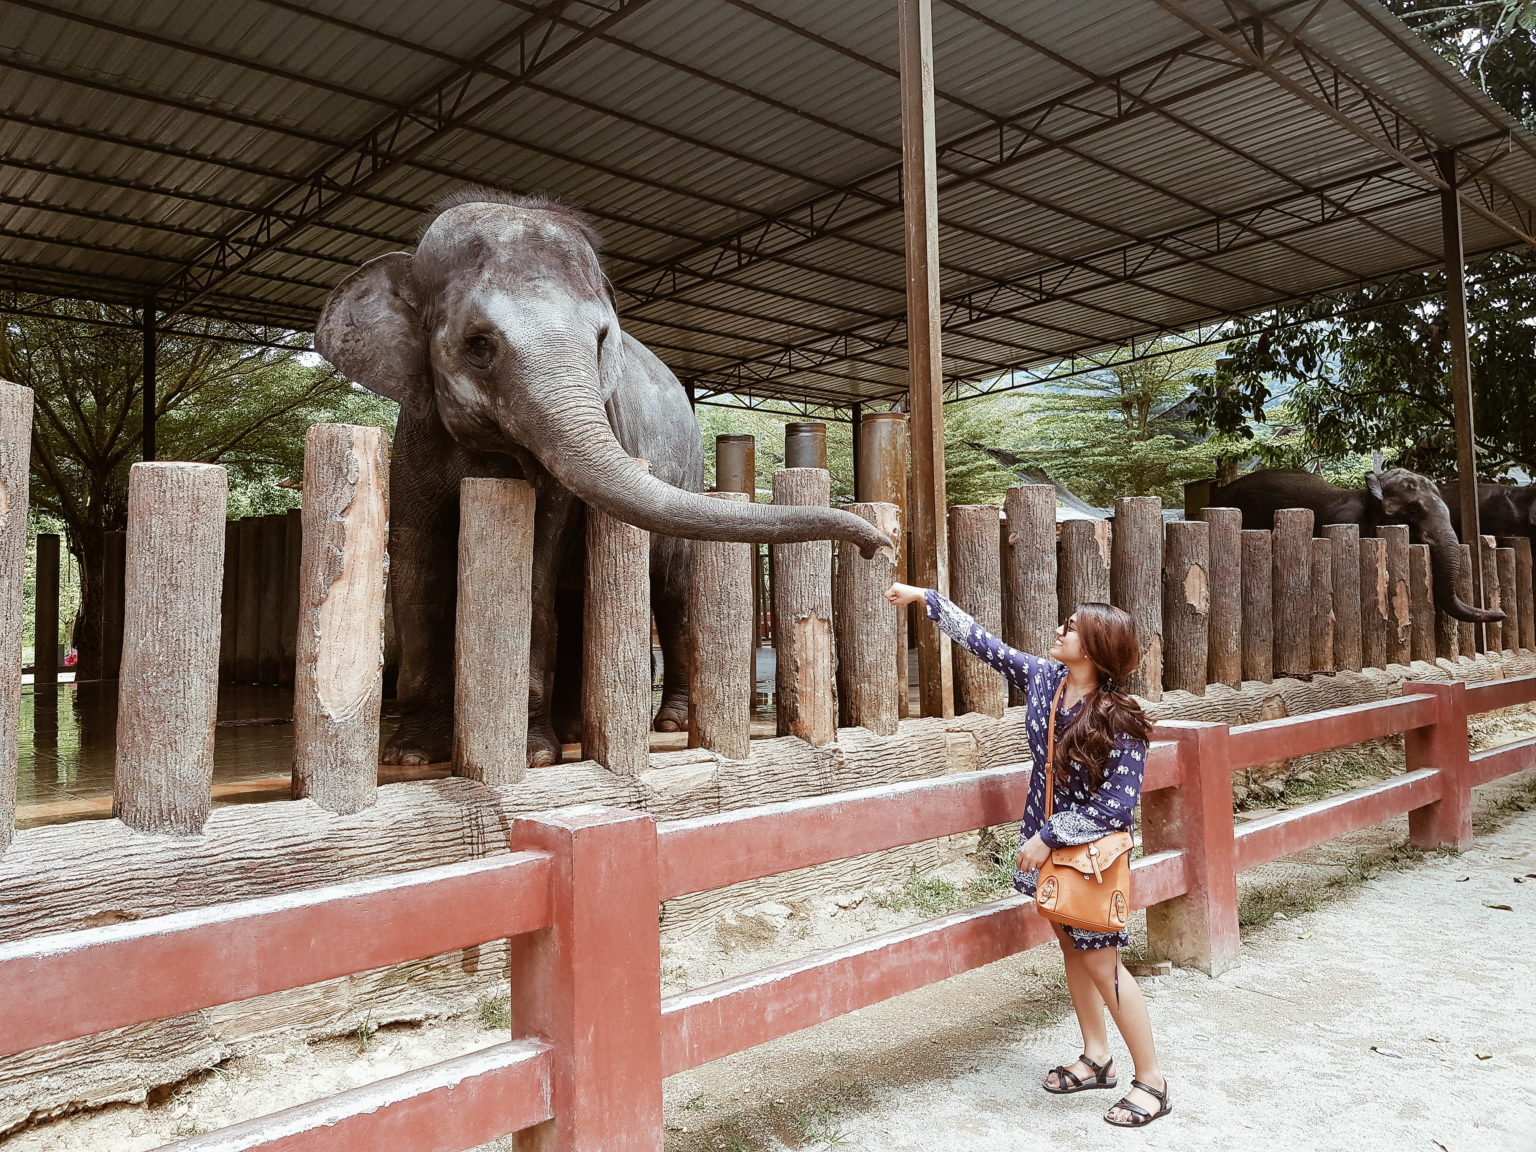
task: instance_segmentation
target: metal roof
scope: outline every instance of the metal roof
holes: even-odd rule
[[[0,0],[0,287],[139,304],[152,295],[162,311],[309,329],[328,290],[363,259],[412,245],[428,205],[465,181],[553,193],[590,211],[602,235],[623,321],[703,397],[719,393],[836,405],[898,398],[906,389],[896,12],[889,0],[332,0],[187,3],[176,0]],[[1438,265],[1442,257],[1436,154],[1453,149],[1463,187],[1465,250],[1474,255],[1536,237],[1536,141],[1374,0],[934,0],[945,372],[952,396],[1009,372],[1103,351],[1133,352],[1150,338]]]

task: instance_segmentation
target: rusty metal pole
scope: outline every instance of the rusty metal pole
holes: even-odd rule
[[[856,501],[863,503],[890,503],[898,508],[903,527],[893,567],[893,580],[908,583],[906,536],[910,450],[908,415],[901,412],[873,412],[864,414],[858,444],[859,459],[856,468]],[[894,671],[901,688],[898,703],[898,716],[908,715],[908,634],[913,610],[907,610],[898,624]]]
[[[826,424],[801,422],[785,424],[785,468],[827,468]]]
[[[1439,171],[1447,186],[1441,193],[1441,214],[1446,284],[1446,312],[1457,450],[1457,471],[1460,507],[1460,541],[1471,544],[1471,604],[1485,606],[1483,559],[1478,544],[1480,533],[1478,514],[1477,477],[1465,286],[1461,207],[1457,189],[1457,169],[1454,151],[1444,150],[1436,156]],[[1479,625],[1472,625],[1476,634],[1480,635]]]
[[[749,502],[756,500],[755,436],[743,434],[723,434],[716,436],[715,491],[745,493]],[[752,544],[751,549],[754,596],[754,647],[769,643],[769,626],[766,582],[762,560],[762,545]]]
[[[948,593],[948,565],[940,323],[940,301],[931,0],[897,0],[899,19],[903,204],[907,283],[907,324],[909,363],[909,404],[912,437],[911,558],[909,569],[913,583]],[[936,628],[921,628],[917,632],[921,710],[924,715],[953,717],[952,648]]]

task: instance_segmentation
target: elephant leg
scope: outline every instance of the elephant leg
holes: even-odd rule
[[[658,731],[679,731],[689,727],[690,713],[688,692],[692,660],[688,613],[688,585],[692,541],[673,537],[658,538],[652,553],[652,603],[663,659],[662,698],[652,726]]]
[[[527,760],[529,768],[558,764],[562,754],[561,740],[555,725],[556,673],[559,632],[557,609],[561,573],[585,523],[578,501],[569,491],[549,482],[540,486],[535,521],[534,558],[531,586],[532,603]]]

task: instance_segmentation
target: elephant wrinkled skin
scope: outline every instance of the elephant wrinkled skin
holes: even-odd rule
[[[1357,524],[1363,537],[1374,537],[1381,524],[1407,524],[1413,541],[1430,545],[1435,606],[1459,620],[1484,623],[1501,620],[1504,613],[1467,604],[1457,596],[1455,587],[1462,557],[1447,508],[1433,480],[1402,468],[1369,474],[1365,490],[1343,489],[1333,485],[1314,473],[1289,469],[1261,469],[1214,490],[1209,505],[1216,507],[1235,507],[1241,509],[1244,529],[1272,529],[1275,511],[1290,508],[1310,508],[1314,514],[1314,532],[1329,524]]]
[[[1536,484],[1506,485],[1479,483],[1477,487],[1479,528],[1481,534],[1499,537],[1526,537],[1536,542]],[[1453,528],[1460,535],[1460,520],[1459,483],[1439,484],[1439,490],[1448,507]]]
[[[866,557],[892,542],[871,525],[846,511],[716,501],[703,497],[700,435],[683,387],[658,358],[621,328],[591,230],[579,213],[542,199],[469,189],[438,205],[414,254],[390,253],[367,263],[331,292],[316,329],[316,348],[346,376],[401,405],[391,467],[391,563],[400,663],[401,724],[384,753],[386,763],[416,764],[446,760],[452,747],[453,646],[460,480],[468,476],[525,477],[536,487],[528,760],[531,766],[558,761],[560,734],[553,711],[557,648],[560,590],[579,586],[586,504],[651,532],[652,603],[664,654],[665,680],[657,727],[680,728],[687,721],[686,585],[690,539],[778,542],[838,538],[855,542]],[[634,460],[650,462],[649,475]]]

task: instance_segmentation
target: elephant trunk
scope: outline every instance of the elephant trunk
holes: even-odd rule
[[[655,533],[690,539],[768,543],[784,543],[823,539],[843,539],[856,544],[865,558],[894,544],[883,532],[856,515],[839,509],[717,501],[676,487],[641,470],[616,439],[603,408],[594,395],[589,401],[574,404],[566,388],[562,412],[524,441],[554,478],[584,501],[626,522]]]
[[[1473,623],[1493,623],[1502,620],[1505,614],[1500,610],[1483,609],[1467,603],[1460,598],[1456,589],[1462,561],[1460,546],[1456,544],[1432,543],[1430,553],[1434,600],[1437,607],[1458,620]]]

